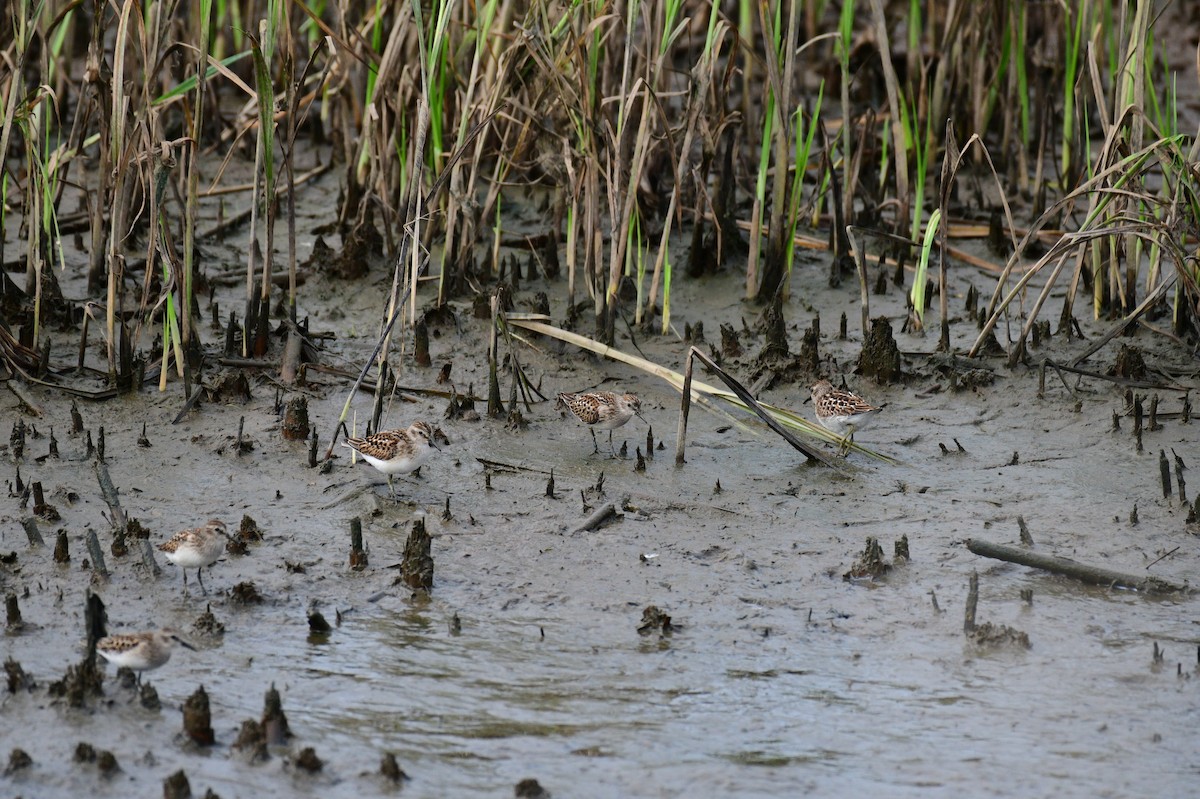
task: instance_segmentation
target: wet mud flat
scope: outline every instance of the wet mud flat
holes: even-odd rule
[[[1185,90],[1195,64],[1198,3],[873,3],[853,3],[701,4],[332,4],[13,4],[0,74],[0,407],[8,438],[0,437],[0,590],[5,606],[0,705],[0,796],[962,796],[1190,796],[1199,777],[1200,628],[1197,624],[1197,294],[1197,102]],[[668,372],[685,367],[761,412],[760,401],[800,414],[817,381],[857,392],[883,411],[850,442],[787,434],[770,414],[751,415],[701,391],[688,418]],[[425,423],[442,452],[395,487],[334,442],[380,426]],[[642,415],[615,432],[619,456],[593,451],[589,431],[554,408],[556,394],[592,389],[637,393]],[[159,546],[210,519],[233,535],[218,561],[187,581]],[[99,658],[127,633],[158,631],[148,641],[179,646],[139,678]],[[376,397],[349,389],[376,349],[388,300],[405,295],[413,315],[395,328]]]
[[[345,376],[309,369],[301,385],[283,387],[277,371],[208,363],[201,382],[249,389],[210,393],[179,419],[183,389],[144,390],[104,402],[76,401],[82,429],[72,430],[72,398],[30,386],[3,399],[6,428],[25,431],[2,445],[9,492],[0,522],[0,588],[8,599],[0,756],[6,759],[6,796],[155,795],[181,770],[194,796],[319,795],[492,796],[541,788],[555,796],[931,795],[1125,795],[1151,784],[1163,795],[1182,795],[1200,773],[1194,733],[1200,706],[1196,600],[1099,586],[971,554],[967,539],[1020,545],[1023,529],[1036,551],[1184,584],[1200,573],[1194,508],[1200,485],[1188,482],[1200,439],[1185,402],[1196,385],[1195,362],[1142,329],[1103,348],[1084,365],[1098,376],[1037,369],[1041,357],[1067,363],[1108,327],[1082,321],[1086,342],[1055,333],[1013,370],[997,355],[970,361],[935,354],[936,337],[903,332],[904,292],[872,297],[872,314],[891,320],[904,379],[884,385],[854,373],[864,336],[852,320],[842,340],[836,313],[858,319],[857,286],[829,287],[825,263],[798,263],[782,329],[789,351],[763,369],[762,307],[742,302],[736,275],[680,281],[672,290],[681,337],[618,335],[617,347],[678,370],[691,343],[704,347],[763,400],[800,411],[817,375],[846,384],[885,411],[855,439],[892,460],[852,453],[840,468],[814,467],[748,415],[719,416],[692,409],[684,467],[673,463],[679,395],[661,380],[540,336],[517,348],[522,366],[546,396],[596,387],[638,393],[644,417],[616,431],[627,457],[593,455],[589,431],[545,402],[491,419],[486,412],[488,322],[459,300],[430,320],[430,367],[416,366],[406,352],[386,416],[388,427],[428,419],[449,439],[419,476],[395,480],[401,501],[393,504],[382,476],[341,449],[328,467],[310,466],[308,441],[284,438],[287,404],[302,396],[322,454],[349,389]],[[354,373],[368,355],[389,278],[381,268],[354,282],[313,275],[301,311],[326,338],[318,361]],[[99,693],[72,694],[59,685],[86,656],[88,594],[102,600],[108,633],[178,627],[195,646],[144,677],[155,698],[100,665]],[[207,518],[224,519],[241,545],[205,572],[206,594],[152,547]],[[964,304],[969,286],[990,281],[963,268],[951,283],[954,347],[964,350],[976,332]],[[427,531],[433,587],[415,591],[401,564],[417,523]],[[977,618],[1025,635],[987,641],[963,635],[971,575],[978,574]],[[104,479],[147,536],[115,547]],[[815,371],[791,367],[816,307],[822,310]],[[455,390],[476,395],[475,412],[450,414],[440,371],[449,362]],[[1121,345],[1136,347],[1144,368],[1132,377],[1111,379]],[[871,541],[885,569],[872,578],[855,571]],[[212,739],[197,741],[196,715],[203,687]],[[513,294],[517,307],[548,287],[530,277]],[[356,431],[370,415],[370,395],[355,398]],[[355,519],[366,551],[351,555]],[[566,319],[565,303],[553,301],[551,318]]]

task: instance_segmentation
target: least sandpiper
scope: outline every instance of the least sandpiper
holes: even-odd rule
[[[195,567],[202,590],[206,591],[202,581],[202,569],[216,562],[225,551],[228,536],[225,525],[222,521],[214,519],[200,527],[184,530],[177,533],[168,541],[158,546],[167,559],[183,569],[184,587],[187,585],[186,570]]]
[[[408,474],[418,469],[431,457],[433,450],[440,449],[436,443],[439,438],[445,441],[445,435],[424,421],[417,421],[408,428],[383,431],[361,438],[350,438],[342,443],[360,454],[370,465],[387,476],[392,498],[396,499],[392,476],[398,474]]]
[[[641,418],[639,398],[633,394],[617,394],[613,392],[588,392],[584,393],[557,393],[557,405],[567,409],[590,428],[594,445],[594,454],[599,452],[594,429],[608,430],[610,449],[615,458],[612,442],[612,431],[624,425],[635,415]]]
[[[175,643],[190,649],[196,649],[180,636],[179,632],[171,628],[163,628],[162,630],[107,636],[96,643],[96,651],[108,661],[119,667],[126,667],[137,673],[138,684],[140,684],[141,672],[158,668],[169,661]]]
[[[842,438],[840,454],[845,455],[849,450],[855,432],[869,424],[882,409],[870,405],[860,397],[848,391],[837,389],[827,380],[820,380],[812,387],[811,398],[815,409],[817,421],[824,427]]]

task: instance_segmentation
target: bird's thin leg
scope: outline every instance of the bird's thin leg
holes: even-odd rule
[[[847,432],[845,437],[842,442],[840,453],[843,457],[849,453],[855,431],[853,425],[847,425]]]
[[[593,439],[594,449],[593,454],[597,454],[599,453],[597,438],[596,440],[594,429],[589,428]]]
[[[203,584],[202,577],[202,567],[197,569],[197,578],[204,594],[207,594],[207,591]]]
[[[388,484],[391,496],[393,502],[398,502],[394,487],[394,475],[388,475]]]
[[[613,444],[613,431],[609,429],[609,439],[610,453],[611,457],[615,459],[617,456]]]

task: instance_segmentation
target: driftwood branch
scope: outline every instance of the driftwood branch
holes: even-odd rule
[[[616,505],[611,502],[607,502],[569,532],[574,533],[578,533],[588,531],[594,531],[599,527],[611,516],[615,516],[617,512]]]
[[[1157,577],[1128,574],[1085,564],[1069,559],[977,539],[969,539],[965,542],[969,550],[976,554],[1054,572],[1091,584],[1132,589],[1148,593],[1188,593],[1193,590],[1189,586],[1175,584]]]
[[[1071,390],[1062,376],[1061,372],[1068,372],[1130,388],[1157,389],[1171,391],[1185,391],[1185,386],[1158,381],[1130,379],[1091,370],[1082,369],[1075,365],[1056,362],[1048,358],[1043,358],[1039,367],[1039,392],[1044,391],[1046,368],[1052,368],[1059,372],[1064,385]]]

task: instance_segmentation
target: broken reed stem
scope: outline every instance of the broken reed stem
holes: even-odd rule
[[[28,517],[22,520],[22,525],[26,533],[30,546],[35,547],[39,547],[44,546],[44,541],[37,526],[37,520],[33,517]]]
[[[615,503],[609,502],[602,506],[590,515],[581,523],[571,530],[572,533],[578,533],[588,531],[593,531],[603,524],[609,517],[615,515],[617,511]]]
[[[153,577],[158,577],[161,573],[161,569],[155,558],[153,546],[148,538],[138,538],[140,548],[140,552],[143,564]]]
[[[963,630],[966,635],[970,635],[975,630],[976,624],[976,617],[978,598],[978,572],[972,572],[969,582],[969,589],[964,611],[964,621]]]
[[[867,340],[869,323],[869,291],[868,287],[869,281],[865,258],[865,242],[858,229],[853,226],[847,226],[846,232],[852,244],[852,253],[858,270],[860,286],[860,300],[861,334],[864,341]]]
[[[487,354],[489,375],[488,402],[487,412],[489,416],[496,417],[503,413],[503,408],[498,381],[498,350],[499,328],[499,309],[500,299],[499,292],[494,292],[490,299],[491,323]]]
[[[10,631],[20,630],[23,626],[23,620],[21,614],[17,595],[9,592],[6,596],[6,628]]]
[[[351,518],[350,527],[351,549],[349,563],[352,570],[359,571],[365,568],[369,565],[367,553],[363,546],[362,521],[360,517]]]
[[[112,482],[105,462],[101,459],[97,459],[94,463],[94,467],[103,498],[108,506],[111,514],[110,522],[115,533],[124,530],[127,525],[127,519],[124,511],[120,505],[118,491]]]
[[[831,467],[836,465],[832,460],[819,451],[796,438],[759,404],[746,388],[729,375],[704,353],[693,345],[688,352],[688,366],[693,359],[699,359],[708,369],[719,377],[737,397],[765,423],[769,428],[806,457],[809,462],[818,462]],[[686,416],[680,421],[686,428]],[[685,429],[680,436],[682,440]]]
[[[967,539],[966,546],[972,552],[978,555],[1002,560],[1065,575],[1089,584],[1132,589],[1152,594],[1179,593],[1190,593],[1192,589],[1159,578],[1129,574],[1081,563],[1068,559],[977,539]]]
[[[689,356],[686,362],[683,384],[681,394],[681,406],[677,429],[677,443],[675,461],[676,466],[682,466],[685,462],[684,456],[685,452],[686,430],[691,401],[691,387],[693,374],[694,358]]]
[[[106,567],[103,552],[100,546],[97,535],[94,529],[90,529],[86,537],[86,544],[91,561],[93,573],[102,577],[107,577],[109,573]]]
[[[1183,474],[1185,466],[1182,458],[1173,452],[1175,468],[1175,475],[1178,486],[1178,491],[1181,505],[1187,505],[1188,501],[1186,490],[1186,485]]]
[[[281,360],[280,379],[283,384],[289,386],[295,386],[299,372],[303,343],[303,338],[294,322],[289,319],[284,322],[288,325],[288,332],[284,350]]]

